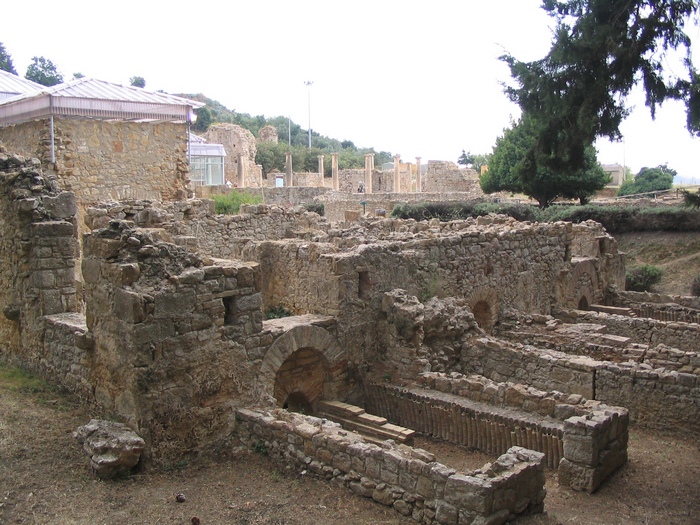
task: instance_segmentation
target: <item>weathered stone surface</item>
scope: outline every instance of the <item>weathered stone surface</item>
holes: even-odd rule
[[[113,479],[129,474],[138,463],[145,446],[145,441],[126,425],[116,422],[93,419],[87,424],[78,428],[73,436],[81,445],[90,458],[90,469],[95,476],[101,479]]]

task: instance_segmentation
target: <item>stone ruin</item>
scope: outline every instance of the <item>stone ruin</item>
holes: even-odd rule
[[[145,443],[145,464],[154,464],[242,442],[348,487],[424,524],[502,523],[522,513],[543,510],[545,468],[557,469],[560,484],[593,493],[627,459],[628,422],[695,430],[700,419],[697,304],[679,298],[672,304],[624,292],[624,256],[599,223],[527,223],[500,216],[445,222],[370,218],[334,222],[298,207],[243,205],[238,215],[216,215],[210,200],[112,202],[78,210],[74,193],[63,191],[36,161],[0,151],[0,284],[2,360],[32,369],[137,431]],[[494,461],[472,472],[459,473],[410,445],[415,431],[492,455]]]

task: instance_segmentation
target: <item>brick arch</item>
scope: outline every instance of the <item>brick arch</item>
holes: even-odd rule
[[[497,322],[499,314],[499,296],[495,289],[486,286],[482,286],[473,290],[468,296],[466,301],[474,316],[477,323],[483,331],[490,332]]]
[[[597,273],[595,265],[592,260],[584,260],[577,263],[572,273],[573,292],[569,298],[570,304],[573,308],[587,310],[589,306],[596,303],[599,298]]]
[[[277,338],[266,353],[260,368],[260,377],[268,392],[273,393],[278,405],[283,406],[291,396],[297,400],[304,399],[312,406],[321,398],[335,399],[343,389],[345,376],[346,360],[345,353],[332,335],[323,328],[311,325],[294,327]],[[298,374],[301,366],[306,366],[308,374]]]

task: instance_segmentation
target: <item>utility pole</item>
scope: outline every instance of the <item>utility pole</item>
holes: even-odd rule
[[[305,81],[305,84],[308,88],[308,147],[311,148],[311,104],[310,100],[311,94],[311,86],[313,85],[313,81]]]

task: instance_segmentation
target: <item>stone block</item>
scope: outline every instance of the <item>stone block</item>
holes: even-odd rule
[[[445,487],[445,500],[449,503],[459,508],[465,508],[483,514],[489,514],[492,512],[493,500],[493,490],[490,483],[486,480],[477,477],[457,474],[449,477]]]
[[[458,509],[454,506],[447,503],[441,501],[437,503],[435,514],[435,520],[439,523],[443,525],[458,525],[459,513]]]
[[[116,289],[114,293],[114,313],[117,318],[128,323],[134,324],[143,322],[145,318],[144,300],[139,294],[120,289]]]
[[[196,298],[192,289],[187,291],[172,293],[163,292],[155,296],[154,318],[162,319],[171,318],[175,316],[191,314],[194,310]]]
[[[570,461],[582,465],[594,467],[598,465],[600,446],[599,441],[590,436],[585,436],[565,434],[563,443],[564,457]]]
[[[53,219],[66,219],[74,217],[77,212],[77,208],[75,194],[71,192],[62,192],[56,196],[43,196],[42,203],[48,214]]]

